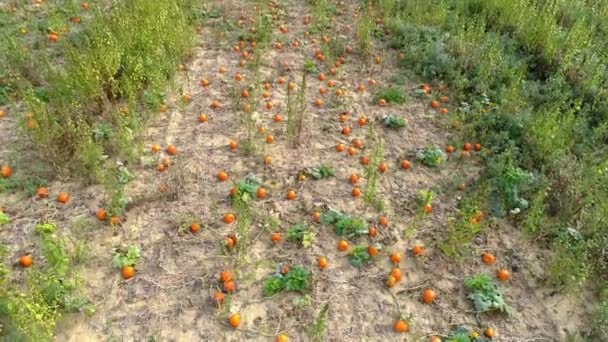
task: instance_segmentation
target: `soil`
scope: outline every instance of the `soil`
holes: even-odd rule
[[[60,176],[50,185],[51,199],[43,200],[0,193],[0,202],[13,220],[0,231],[0,239],[9,245],[16,260],[22,251],[31,251],[43,263],[35,247],[34,224],[45,218],[57,222],[62,236],[86,241],[88,260],[79,271],[85,281],[84,289],[96,312],[89,317],[77,313],[62,317],[56,341],[147,341],[154,337],[159,341],[271,341],[279,333],[286,333],[292,341],[308,341],[307,332],[324,304],[330,305],[324,341],[419,341],[433,335],[444,335],[460,324],[480,331],[490,326],[505,340],[564,340],[566,331],[577,331],[590,313],[591,293],[572,295],[557,294],[542,283],[550,253],[524,237],[518,230],[503,220],[492,219],[461,260],[445,257],[437,247],[447,229],[447,219],[455,215],[461,194],[454,190],[457,178],[474,184],[482,165],[475,155],[464,161],[451,155],[444,168],[430,169],[412,161],[418,147],[433,145],[442,148],[453,141],[448,121],[427,106],[428,100],[416,98],[414,82],[403,86],[408,95],[408,102],[380,107],[371,101],[376,90],[388,86],[398,70],[398,54],[382,51],[382,64],[375,64],[372,59],[350,54],[335,76],[328,75],[327,67],[320,68],[347,93],[338,102],[332,94],[320,95],[318,89],[323,83],[312,74],[307,81],[307,109],[301,147],[294,148],[286,135],[285,88],[275,83],[280,75],[299,84],[304,59],[313,59],[316,46],[302,36],[308,28],[301,22],[311,9],[301,2],[289,2],[285,11],[288,34],[275,30],[272,38],[283,43],[281,51],[271,47],[262,62],[262,78],[272,83],[271,98],[275,108],[267,111],[262,100],[255,114],[257,125],[275,136],[275,144],[264,144],[264,134],[257,135],[257,150],[250,155],[227,148],[229,140],[244,140],[243,111],[236,110],[234,90],[242,88],[233,78],[237,71],[244,75],[243,85],[252,84],[252,71],[238,66],[238,54],[231,50],[236,38],[222,33],[224,20],[250,16],[251,8],[235,2],[216,2],[225,17],[210,20],[198,36],[196,48],[179,75],[167,111],[156,118],[143,137],[148,150],[153,143],[177,146],[178,153],[168,171],[160,173],[153,168],[163,155],[145,154],[140,163],[127,165],[136,177],[126,189],[132,203],[122,226],[112,228],[97,222],[93,212],[107,200],[100,185],[88,186]],[[377,130],[384,140],[389,169],[381,178],[378,197],[385,200],[389,226],[378,230],[384,249],[376,262],[360,268],[352,267],[344,253],[335,250],[338,239],[330,226],[311,223],[313,209],[329,207],[376,223],[380,214],[360,198],[351,197],[350,173],[365,174],[358,158],[369,153],[367,127],[360,128],[356,121],[362,115],[374,120],[391,114],[407,119],[408,127],[391,131],[377,124]],[[228,195],[233,182],[252,173],[262,178],[270,195],[254,203],[255,222],[250,229],[250,244],[246,255],[240,258],[223,250],[222,240],[236,228],[221,221],[224,214],[232,211]],[[463,279],[477,273],[494,274],[498,266],[510,268],[512,280],[498,284],[512,310],[511,314],[475,314],[463,286]],[[302,264],[314,271],[313,284],[308,294],[285,293],[268,298],[262,295],[262,282],[284,264]],[[276,246],[270,240],[270,229],[261,223],[273,216],[283,231],[297,222],[307,222],[317,235],[310,250],[285,241]],[[217,274],[226,268],[236,272],[237,286],[230,309],[242,315],[242,325],[236,330],[227,325],[227,311],[219,309],[211,297],[218,287]],[[112,264],[112,248],[136,244],[143,252],[134,278],[125,282]],[[431,213],[409,238],[403,232],[412,225],[418,191],[431,188],[440,188]],[[355,3],[345,5],[333,31],[354,44]],[[383,283],[391,267],[387,252],[402,252],[405,278],[390,290]],[[297,181],[300,169],[327,164],[335,170],[336,178]],[[2,135],[0,158],[11,158],[28,148],[21,137]],[[354,157],[334,151],[338,141],[349,145],[352,138],[363,140],[364,146]],[[198,234],[178,233],[178,226],[190,215],[204,223]],[[399,336],[391,330],[398,313],[410,318],[410,332]],[[340,135],[339,113],[350,111],[348,123],[353,132],[347,137]],[[420,303],[423,289],[432,287],[439,295],[432,306]],[[0,120],[1,132],[16,132],[17,120],[7,117]],[[497,265],[485,266],[478,256],[489,250],[497,257]],[[60,191],[69,191],[73,197],[66,206],[51,200]],[[414,258],[408,250],[416,243],[425,245],[425,255]],[[330,265],[324,271],[316,268],[316,257],[327,256]],[[222,169],[229,174],[230,182],[217,182],[216,175]],[[296,189],[298,196],[294,202],[284,199],[287,189]],[[193,102],[182,106],[180,90],[193,96]],[[410,170],[400,169],[402,158],[413,162]],[[316,109],[311,101],[322,97],[326,106]],[[209,107],[213,100],[219,100],[224,106],[216,111]],[[198,84],[203,77],[213,81],[207,89]],[[208,114],[208,121],[200,124],[197,119],[200,112]],[[272,165],[264,166],[263,155],[273,156]],[[362,82],[368,89],[360,94],[355,87]],[[158,187],[165,182],[170,190],[161,194]],[[274,123],[273,115],[282,114],[284,122]],[[366,80],[375,79],[379,85],[370,88]],[[350,243],[368,245],[367,237]],[[295,38],[301,43],[298,49],[290,45]],[[228,68],[224,75],[217,72],[220,66]]]

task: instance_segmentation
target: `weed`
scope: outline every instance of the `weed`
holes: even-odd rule
[[[552,244],[552,248],[555,252],[548,266],[548,274],[547,281],[550,285],[560,287],[571,291],[577,288],[589,278],[591,271],[591,266],[587,263],[589,251],[582,234],[578,231],[572,228],[561,229]]]
[[[39,75],[34,78],[28,73],[22,73],[23,78],[30,82],[23,95],[28,110],[32,116],[28,119],[30,128],[26,131],[48,152],[48,156],[64,161],[74,161],[70,164],[94,181],[100,177],[105,154],[133,156],[136,135],[149,116],[144,113],[135,113],[134,105],[140,98],[144,89],[159,90],[176,69],[182,57],[191,48],[193,40],[190,19],[186,13],[187,1],[175,0],[159,3],[138,0],[133,2],[113,6],[109,12],[98,12],[90,19],[84,32],[71,34],[71,43],[58,45],[59,51],[37,54],[32,62],[39,65]],[[124,120],[112,115],[125,102],[129,103],[132,118]],[[59,53],[64,63],[54,63],[52,53]]]
[[[306,72],[303,72],[301,81],[296,92],[295,99],[293,93],[288,84],[287,93],[287,127],[286,132],[287,136],[291,138],[292,144],[296,147],[300,145],[304,126],[305,115],[307,110],[306,97],[305,93],[306,87]]]
[[[481,212],[479,208],[485,196],[487,196],[488,184],[480,184],[478,189],[469,196],[465,197],[458,205],[459,213],[456,217],[450,217],[447,222],[448,228],[444,240],[440,242],[439,246],[443,253],[449,256],[462,256],[466,255],[470,243],[484,228],[483,222],[478,219]]]
[[[17,289],[4,284],[8,280],[9,272],[4,268],[0,268],[0,316],[0,323],[2,327],[2,337],[11,341],[26,341],[30,340],[43,341],[52,341],[57,320],[62,312],[72,312],[84,309],[86,313],[94,311],[87,300],[81,293],[82,281],[74,272],[70,261],[74,259],[66,250],[65,242],[55,234],[55,225],[50,223],[36,225],[36,231],[39,237],[43,256],[48,264],[48,269],[31,269],[26,275],[26,287]],[[0,248],[0,263],[6,258],[6,248]]]
[[[444,152],[436,146],[430,146],[420,149],[416,154],[416,159],[423,164],[429,167],[437,167],[441,166],[444,162],[446,157]]]
[[[265,281],[263,285],[263,292],[265,296],[271,296],[276,294],[282,291],[283,289],[283,279],[282,275],[276,274],[270,278]]]
[[[418,200],[419,208],[418,213],[425,213],[428,207],[430,207],[432,203],[435,196],[435,194],[433,190],[427,190],[423,189],[419,191]]]
[[[367,263],[371,260],[371,257],[366,246],[356,246],[348,253],[348,258],[352,265],[356,267],[359,267]]]
[[[334,225],[335,231],[337,235],[342,236],[351,237],[365,235],[369,232],[368,228],[366,224],[362,219],[350,217],[332,209],[330,209],[321,215],[320,221],[325,224],[330,224]]]
[[[321,34],[326,34],[331,27],[330,19],[334,11],[334,8],[329,0],[311,0],[312,8],[312,14],[313,20],[311,32]]]
[[[373,35],[374,25],[373,18],[370,12],[370,8],[362,6],[359,11],[360,12],[357,20],[356,27],[356,32],[358,40],[358,47],[361,54],[365,57],[370,56],[373,49],[373,40],[372,33]]]
[[[496,285],[489,276],[482,274],[478,274],[474,276],[466,279],[465,278],[464,285],[469,292],[468,298],[472,301],[476,312],[480,313],[494,310],[498,310],[504,312],[508,312],[508,308],[501,293]]]
[[[246,175],[244,179],[235,182],[235,187],[236,191],[232,197],[232,203],[239,202],[248,202],[251,198],[255,197],[258,189],[262,183],[260,179],[256,175],[249,173],[251,174]]]
[[[377,194],[380,180],[380,173],[378,169],[379,165],[384,159],[384,154],[385,152],[383,139],[378,136],[375,131],[374,124],[370,122],[368,130],[367,137],[370,142],[370,150],[371,150],[369,163],[364,169],[366,184],[363,193],[363,197],[365,202],[374,206],[378,211],[382,211],[384,207],[384,204],[382,200],[378,198]]]
[[[492,150],[482,155],[490,167],[485,177],[492,180],[488,198],[494,216],[505,216],[508,211],[514,216],[527,210],[525,219],[519,221],[527,233],[545,236],[556,251],[555,266],[550,272],[557,272],[555,284],[565,284],[572,276],[576,283],[587,276],[591,265],[601,273],[606,270],[605,249],[598,246],[605,242],[606,229],[597,225],[605,214],[604,207],[607,189],[599,185],[606,174],[601,170],[607,159],[595,153],[605,139],[605,119],[596,115],[607,108],[608,98],[593,90],[606,86],[605,67],[594,56],[608,52],[600,37],[607,25],[597,23],[593,5],[585,2],[570,3],[577,11],[569,11],[560,3],[552,3],[544,7],[522,0],[503,2],[474,1],[455,4],[443,0],[432,2],[396,2],[374,5],[384,14],[383,8],[392,8],[393,16],[385,21],[392,32],[390,45],[405,52],[399,75],[422,78],[425,82],[440,80],[458,94],[463,105],[454,116],[453,125],[463,127],[463,134],[474,137]],[[582,227],[580,242],[563,243],[569,227]],[[573,274],[565,275],[564,270],[578,270]],[[583,245],[591,249],[582,253]],[[532,20],[521,21],[524,16]],[[535,184],[540,178],[543,184]]]
[[[132,245],[125,251],[115,250],[114,255],[112,261],[113,266],[120,269],[127,266],[135,266],[138,262],[140,258],[140,251],[138,247]]]
[[[303,170],[303,174],[307,175],[312,178],[316,180],[330,178],[330,177],[334,177],[334,172],[332,168],[328,166],[324,165],[322,165],[318,167],[309,167]]]
[[[11,221],[10,220],[7,214],[1,211],[0,212],[0,226],[7,224]]]
[[[406,102],[407,100],[403,91],[403,90],[391,86],[380,90],[374,95],[373,100],[372,100],[375,105],[380,99],[384,99],[387,103],[402,104]]]
[[[249,234],[251,225],[253,221],[253,214],[251,206],[251,198],[248,194],[244,196],[233,197],[232,205],[236,217],[238,218],[237,223],[237,229],[238,243],[236,247],[240,260],[245,260],[249,246],[250,240]]]
[[[590,336],[591,337],[599,341],[608,339],[608,298],[601,302],[597,307],[591,327]]]
[[[310,59],[308,59],[304,61],[303,68],[304,72],[310,74],[316,74],[318,71],[314,61]]]
[[[267,296],[271,296],[284,291],[291,291],[302,292],[308,289],[311,283],[311,272],[303,266],[294,266],[288,269],[290,270],[285,274],[278,273],[267,279],[265,281],[263,285],[263,293]]]
[[[314,240],[315,234],[309,230],[305,224],[300,223],[295,225],[291,227],[287,230],[287,238],[288,240],[296,242],[300,244],[305,248],[310,248]]]
[[[513,159],[510,154],[507,152],[497,156],[488,165],[488,175],[491,179],[492,190],[491,195],[491,205],[494,216],[503,216],[506,210],[517,209],[521,210],[528,208],[529,202],[520,196],[521,189],[530,185],[535,180],[533,175],[514,165]]]
[[[326,303],[322,308],[317,316],[308,333],[309,336],[312,342],[320,342],[324,340],[324,336],[327,325],[327,321],[329,308],[329,304]]]
[[[388,115],[383,118],[383,122],[386,127],[393,129],[397,129],[405,127],[407,124],[407,120],[397,116],[393,115]]]

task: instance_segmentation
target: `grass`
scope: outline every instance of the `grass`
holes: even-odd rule
[[[380,99],[384,99],[388,103],[401,104],[406,103],[407,99],[403,90],[392,86],[390,86],[380,90],[374,95],[373,100],[373,104],[377,103]]]
[[[358,49],[361,55],[368,57],[372,54],[373,48],[373,37],[374,25],[373,18],[370,14],[370,8],[364,5],[362,5],[360,9],[358,18],[356,24],[356,30],[358,46]]]
[[[315,319],[315,320],[309,330],[308,334],[311,340],[315,342],[320,342],[324,340],[324,337],[327,326],[327,322],[329,309],[329,304],[325,304],[319,312]]]
[[[77,169],[86,178],[99,181],[103,174],[104,156],[109,155],[132,159],[136,155],[137,135],[153,112],[137,106],[145,90],[150,94],[159,94],[176,71],[183,57],[191,48],[194,36],[192,11],[192,4],[187,0],[174,0],[156,3],[140,0],[117,4],[108,11],[93,11],[92,17],[87,18],[87,25],[60,35],[59,41],[48,49],[11,57],[15,63],[8,64],[8,73],[19,75],[23,81],[16,96],[23,97],[28,114],[23,121],[28,127],[26,131],[43,149],[48,157]],[[5,36],[0,43],[3,49],[12,44],[26,44],[32,51],[36,49],[25,37],[17,43],[14,37]],[[60,14],[50,11],[48,24],[60,18]],[[27,72],[28,65],[38,65],[36,75]],[[55,56],[61,56],[62,63],[55,63]],[[31,33],[42,40],[44,36]],[[160,99],[152,100],[158,104]]]
[[[475,276],[465,279],[464,284],[469,293],[468,297],[473,303],[476,312],[481,313],[496,310],[503,312],[508,312],[509,309],[505,302],[502,294],[496,285],[488,275],[482,274],[476,274]]]
[[[524,0],[504,1],[463,1],[440,0],[431,2],[413,1],[395,3],[390,20],[384,20],[391,32],[390,43],[393,48],[405,50],[400,72],[406,77],[437,84],[443,82],[456,97],[455,102],[461,104],[451,119],[462,128],[462,134],[481,143],[488,151],[483,157],[490,168],[484,176],[491,181],[487,199],[491,206],[493,215],[504,216],[509,212],[529,235],[546,238],[555,252],[549,277],[550,282],[572,290],[579,287],[592,273],[605,274],[607,266],[605,237],[608,233],[606,225],[598,224],[607,212],[608,190],[605,186],[608,175],[603,168],[608,164],[606,139],[606,118],[600,114],[608,109],[608,75],[598,56],[608,54],[608,46],[603,38],[608,27],[600,18],[608,12],[608,3],[583,1],[553,2],[540,6],[534,2]],[[581,241],[576,242],[564,237],[570,228],[575,226]],[[475,227],[453,227],[452,232],[471,230],[476,231]]]
[[[352,217],[341,213],[332,209],[330,209],[321,215],[320,222],[333,225],[337,235],[342,236],[351,237],[367,235],[369,231],[367,225],[364,220],[356,217]]]
[[[87,313],[91,313],[95,310],[81,293],[82,281],[76,273],[74,259],[71,250],[75,248],[57,235],[55,224],[42,223],[35,226],[43,258],[46,263],[45,267],[37,266],[38,262],[25,271],[25,286],[19,289],[10,283],[10,272],[5,266],[0,266],[0,323],[3,329],[0,339],[8,341],[25,341],[29,340],[44,341],[50,341],[54,339],[55,327],[59,318],[62,313],[81,311]],[[0,245],[0,261],[4,262],[7,256],[8,250],[5,246]]]
[[[381,175],[378,169],[380,163],[384,161],[384,141],[376,134],[373,122],[370,122],[367,134],[368,141],[370,142],[370,149],[369,164],[365,166],[364,170],[365,178],[367,181],[363,190],[363,198],[365,202],[375,207],[379,211],[383,211],[385,204],[378,196],[378,189]]]
[[[312,274],[308,269],[302,266],[293,266],[284,274],[280,273],[272,276],[266,279],[263,284],[263,292],[265,296],[272,296],[284,291],[304,292],[310,287]]]
[[[468,247],[474,238],[483,231],[485,225],[484,221],[475,219],[481,212],[482,204],[486,195],[486,187],[482,184],[461,201],[458,204],[459,213],[454,217],[448,217],[447,231],[444,238],[439,244],[440,250],[446,255],[454,257],[465,257],[469,251]]]
[[[298,85],[294,96],[294,91],[287,86],[287,101],[286,105],[287,121],[286,135],[291,139],[292,145],[296,147],[300,145],[301,143],[304,126],[305,117],[307,109],[307,104],[305,95],[307,71],[306,73],[305,69],[302,73],[302,78],[299,85]]]

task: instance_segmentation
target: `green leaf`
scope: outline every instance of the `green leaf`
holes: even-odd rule
[[[270,278],[265,280],[263,287],[263,294],[266,296],[271,296],[280,292],[283,290],[283,277],[280,275],[275,275]]]
[[[436,145],[431,147],[427,147],[417,152],[416,159],[423,164],[430,167],[438,167],[443,163],[445,159],[445,155],[443,151],[441,151]]]
[[[1,226],[10,222],[10,220],[7,214],[3,212],[0,212],[0,226]]]
[[[482,312],[496,310],[503,312],[508,312],[509,309],[505,302],[503,297],[498,288],[491,278],[487,275],[483,274],[479,274],[472,277],[465,279],[464,284],[467,289],[471,293],[467,296],[473,303],[474,307],[477,312]]]
[[[55,232],[55,225],[51,223],[40,223],[35,226],[35,231],[39,234],[51,234]]]
[[[385,125],[389,128],[396,129],[404,127],[407,125],[407,121],[403,118],[392,115],[390,115],[385,117],[383,121]]]
[[[350,261],[353,266],[359,267],[368,262],[372,259],[368,252],[367,247],[361,246],[355,246],[350,252],[348,256],[348,257]]]
[[[297,291],[301,292],[309,288],[310,283],[311,273],[309,270],[302,266],[293,266],[289,271],[284,277],[284,286],[286,290],[291,291]]]
[[[332,168],[327,166],[321,165],[323,166],[317,167],[313,167],[307,168],[305,169],[305,173],[309,175],[311,177],[316,180],[328,178],[334,176],[334,172]]]

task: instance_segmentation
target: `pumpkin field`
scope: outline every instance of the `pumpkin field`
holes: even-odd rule
[[[0,341],[432,341],[608,341],[608,20],[608,0],[98,0],[0,0]]]

